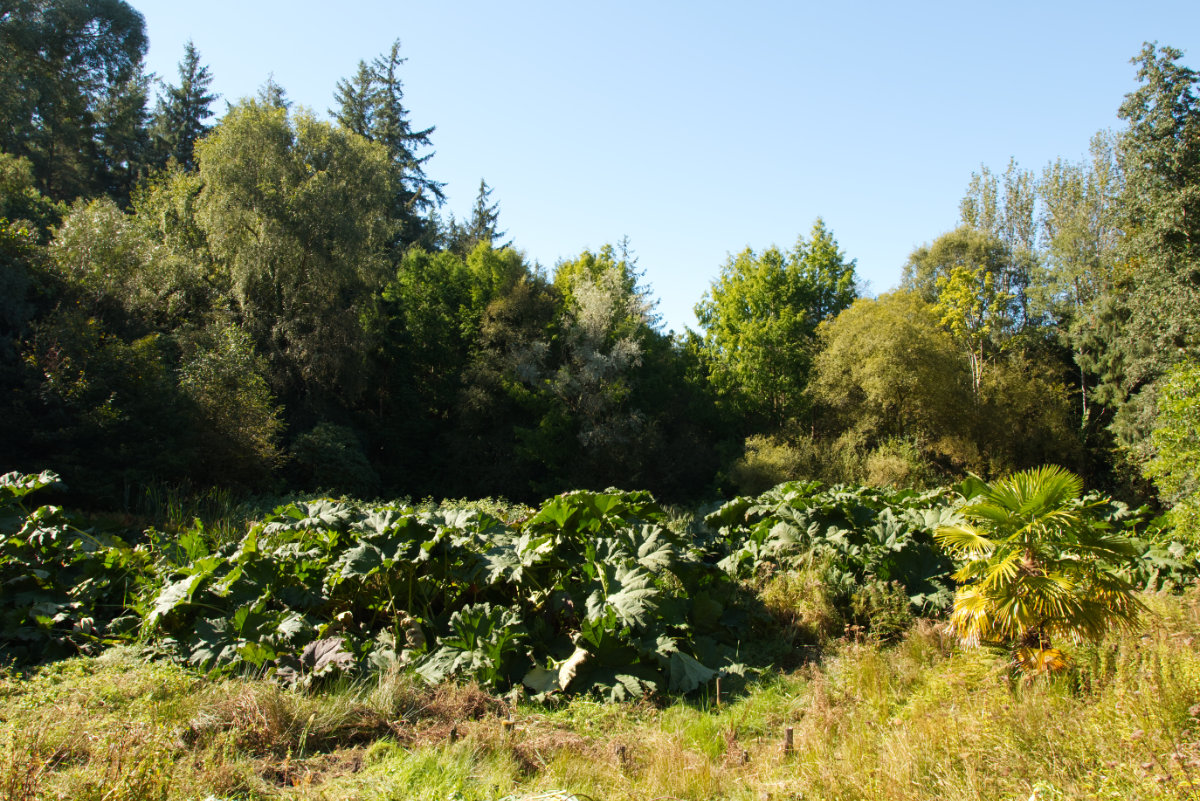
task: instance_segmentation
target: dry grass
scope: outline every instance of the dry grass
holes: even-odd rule
[[[955,650],[935,624],[918,623],[894,646],[841,641],[829,644],[823,660],[758,682],[739,698],[683,703],[615,706],[579,698],[555,708],[512,706],[471,686],[423,687],[405,674],[391,674],[372,684],[303,695],[256,680],[206,681],[173,666],[144,664],[129,652],[51,665],[27,677],[0,673],[0,799],[322,799],[497,799],[562,789],[597,799],[880,799],[891,801],[1014,799],[1200,799],[1200,590],[1182,597],[1149,597],[1155,615],[1143,631],[1075,649],[1074,672],[1054,682],[1012,680],[1004,654]],[[784,753],[784,736],[790,727],[794,749]]]

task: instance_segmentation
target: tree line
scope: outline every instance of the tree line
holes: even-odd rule
[[[615,243],[547,268],[529,261],[501,226],[499,204],[483,179],[469,218],[444,217],[444,185],[426,173],[436,129],[415,124],[405,103],[399,42],[338,83],[327,120],[293,106],[274,80],[218,114],[210,71],[189,42],[174,83],[152,80],[143,69],[147,44],[142,16],[122,0],[17,0],[0,21],[0,469],[57,470],[83,501],[112,505],[154,481],[265,492],[318,489],[362,495],[502,496],[527,501],[569,488],[639,487],[682,502],[729,491],[756,492],[789,477],[920,487],[973,472],[985,477],[1054,462],[1117,494],[1172,505],[1183,529],[1197,526],[1197,352],[1200,339],[1200,80],[1178,51],[1148,43],[1135,58],[1136,86],[1118,107],[1119,132],[1099,132],[1083,161],[1058,160],[1036,173],[1013,162],[1000,174],[984,166],[968,182],[957,226],[912,253],[897,291],[865,298],[851,260],[821,219],[791,247],[745,250],[727,259],[696,308],[700,332],[664,333],[628,242]]]

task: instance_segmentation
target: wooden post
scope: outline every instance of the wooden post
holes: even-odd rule
[[[783,751],[784,751],[785,756],[791,756],[794,752],[794,731],[793,727],[787,727],[785,731],[785,738]]]
[[[716,678],[716,704],[719,709],[721,706],[721,678],[719,674]]]
[[[617,744],[614,749],[615,755],[618,762],[621,767],[625,767],[628,763],[626,747],[624,744]]]

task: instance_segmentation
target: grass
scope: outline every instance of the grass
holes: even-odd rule
[[[51,664],[27,674],[0,673],[0,799],[437,799],[523,798],[559,790],[596,799],[800,799],[916,801],[923,799],[1200,799],[1200,588],[1180,596],[1158,595],[1145,599],[1155,612],[1142,631],[1075,648],[1072,672],[1053,681],[1013,679],[1004,654],[955,648],[933,623],[918,621],[894,644],[830,640],[818,661],[760,678],[735,697],[710,695],[666,704],[609,705],[579,698],[553,706],[512,705],[469,686],[422,687],[404,673],[304,694],[253,679],[210,680],[174,665],[144,662],[132,648]],[[782,749],[790,727],[794,750]]]

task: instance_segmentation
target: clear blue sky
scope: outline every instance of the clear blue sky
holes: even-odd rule
[[[1130,59],[1148,39],[1181,49],[1189,66],[1200,69],[1200,2],[813,3],[805,2],[475,2],[322,2],[129,0],[145,15],[151,44],[147,68],[173,83],[186,40],[191,38],[214,75],[213,89],[229,102],[254,93],[271,72],[295,103],[326,114],[336,83],[401,39],[406,103],[414,126],[436,126],[428,176],[446,183],[448,213],[468,214],[481,177],[494,187],[503,226],[519,248],[546,267],[627,235],[668,328],[696,327],[692,310],[730,253],[777,244],[788,248],[821,215],[875,294],[895,287],[909,252],[955,226],[959,198],[981,163],[1002,172],[1010,157],[1037,171],[1057,156],[1079,160],[1096,130],[1119,127],[1116,108],[1136,83]]]

